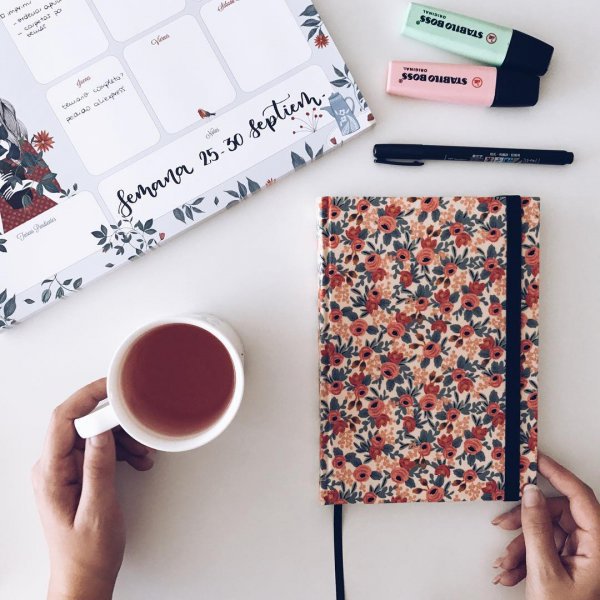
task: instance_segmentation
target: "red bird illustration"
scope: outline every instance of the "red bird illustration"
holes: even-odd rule
[[[215,116],[217,114],[208,111],[201,108],[202,109],[198,109],[198,113],[201,118],[204,119]]]

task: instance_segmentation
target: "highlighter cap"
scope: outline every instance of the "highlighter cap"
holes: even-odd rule
[[[552,46],[534,37],[528,35],[514,29],[506,56],[502,64],[503,68],[518,70],[541,76],[547,72],[554,50]]]
[[[491,106],[498,107],[527,107],[534,106],[537,102],[539,98],[540,80],[538,76],[502,68],[497,68],[497,74],[496,87],[494,99]]]

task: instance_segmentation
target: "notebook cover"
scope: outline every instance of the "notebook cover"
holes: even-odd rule
[[[39,1],[6,2],[0,8],[0,49],[3,56],[0,97],[0,331],[61,299],[73,295],[98,278],[162,245],[172,238],[324,155],[373,125],[375,120],[363,95],[314,5],[308,0],[201,0],[197,2],[148,0],[121,3],[108,0],[75,0],[60,3]]]
[[[518,229],[512,257],[516,257],[516,334],[516,400],[510,413],[506,400],[507,286],[507,197],[392,198],[374,197],[325,197],[320,200],[320,484],[322,504],[505,500],[507,426],[513,429],[516,494],[536,477],[539,328],[539,198],[516,197],[517,214],[521,203],[521,248]],[[507,413],[514,415],[507,424]]]

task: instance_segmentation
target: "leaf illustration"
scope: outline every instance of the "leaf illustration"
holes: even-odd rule
[[[311,4],[301,13],[301,16],[315,16],[317,15],[317,11],[315,6]]]
[[[185,217],[183,212],[181,208],[176,208],[173,212],[174,217],[178,220],[184,223],[185,223]]]
[[[82,278],[77,278],[79,279],[76,279],[73,285],[74,289],[76,289],[76,290],[80,288],[83,282]]]
[[[305,143],[305,149],[308,155],[311,159],[311,161],[314,157],[313,151],[311,147],[307,144],[309,143]]]
[[[306,164],[306,161],[301,156],[294,152],[291,152],[291,156],[292,162],[294,169],[298,169],[302,167]]]
[[[35,300],[28,298],[27,298],[23,301],[27,304],[30,305],[35,303]]]
[[[238,187],[240,194],[241,198],[245,198],[247,195],[248,190],[247,189],[245,185],[240,182],[238,182]]]
[[[248,187],[248,188],[251,193],[255,193],[261,189],[261,186],[256,182],[248,178],[247,177]]]
[[[331,84],[339,88],[349,86],[349,83],[344,79],[336,79],[338,80],[331,81]]]
[[[41,298],[43,303],[48,303],[51,297],[51,290],[49,289],[45,289],[42,294]]]
[[[14,296],[8,300],[4,306],[4,317],[7,319],[15,312],[16,308],[16,297]]]
[[[302,26],[309,27],[321,26],[320,25],[320,21],[316,19],[306,19],[302,24]]]

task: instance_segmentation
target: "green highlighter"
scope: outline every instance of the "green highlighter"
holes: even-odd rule
[[[540,75],[546,74],[554,48],[547,43],[519,31],[445,10],[414,3],[410,3],[403,28],[403,33],[410,37],[472,59],[495,66]]]

